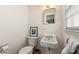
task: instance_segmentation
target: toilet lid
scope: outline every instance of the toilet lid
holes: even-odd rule
[[[31,52],[32,52],[33,47],[31,46],[27,46],[23,48],[19,51],[19,54],[27,54]]]

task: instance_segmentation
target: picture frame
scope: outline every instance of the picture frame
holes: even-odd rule
[[[54,24],[55,22],[56,10],[55,8],[49,8],[51,9],[47,9],[43,11],[43,23],[46,24]]]
[[[30,27],[30,36],[33,37],[38,37],[38,27]]]

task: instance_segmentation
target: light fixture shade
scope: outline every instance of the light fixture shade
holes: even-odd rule
[[[50,8],[50,5],[47,5],[46,8]]]

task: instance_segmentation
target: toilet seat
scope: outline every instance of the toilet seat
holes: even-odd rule
[[[19,54],[32,54],[33,47],[31,46],[27,46],[23,48],[19,51]]]

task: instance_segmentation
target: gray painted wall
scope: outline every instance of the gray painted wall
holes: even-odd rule
[[[11,54],[16,53],[23,47],[24,47],[24,46],[26,42],[27,31],[27,27],[28,23],[27,25],[28,21],[28,6],[15,6],[17,5],[13,6],[9,5],[10,6],[6,5],[7,6],[3,5],[5,6],[0,6],[0,44],[2,44],[2,45],[7,43],[9,47],[7,51],[4,53],[13,53]]]
[[[57,49],[55,53],[60,53],[63,47],[63,41],[62,37],[63,39],[62,35],[63,37],[62,32],[62,6],[58,5],[59,6],[55,6],[56,10],[56,17],[55,22],[57,23],[53,24],[50,24],[46,25],[48,24],[43,24],[43,19],[42,14],[45,6],[41,5],[32,5],[30,6],[29,7],[29,12],[30,10],[29,15],[29,19],[28,23],[29,21],[29,26],[38,26],[38,34],[40,38],[38,42],[38,48],[42,50],[43,53],[46,53],[47,51],[47,49],[40,46],[40,43],[39,43],[43,35],[44,37],[45,34],[49,34],[50,36],[50,32],[52,34],[56,34],[57,36],[57,38],[59,46],[58,51]]]

